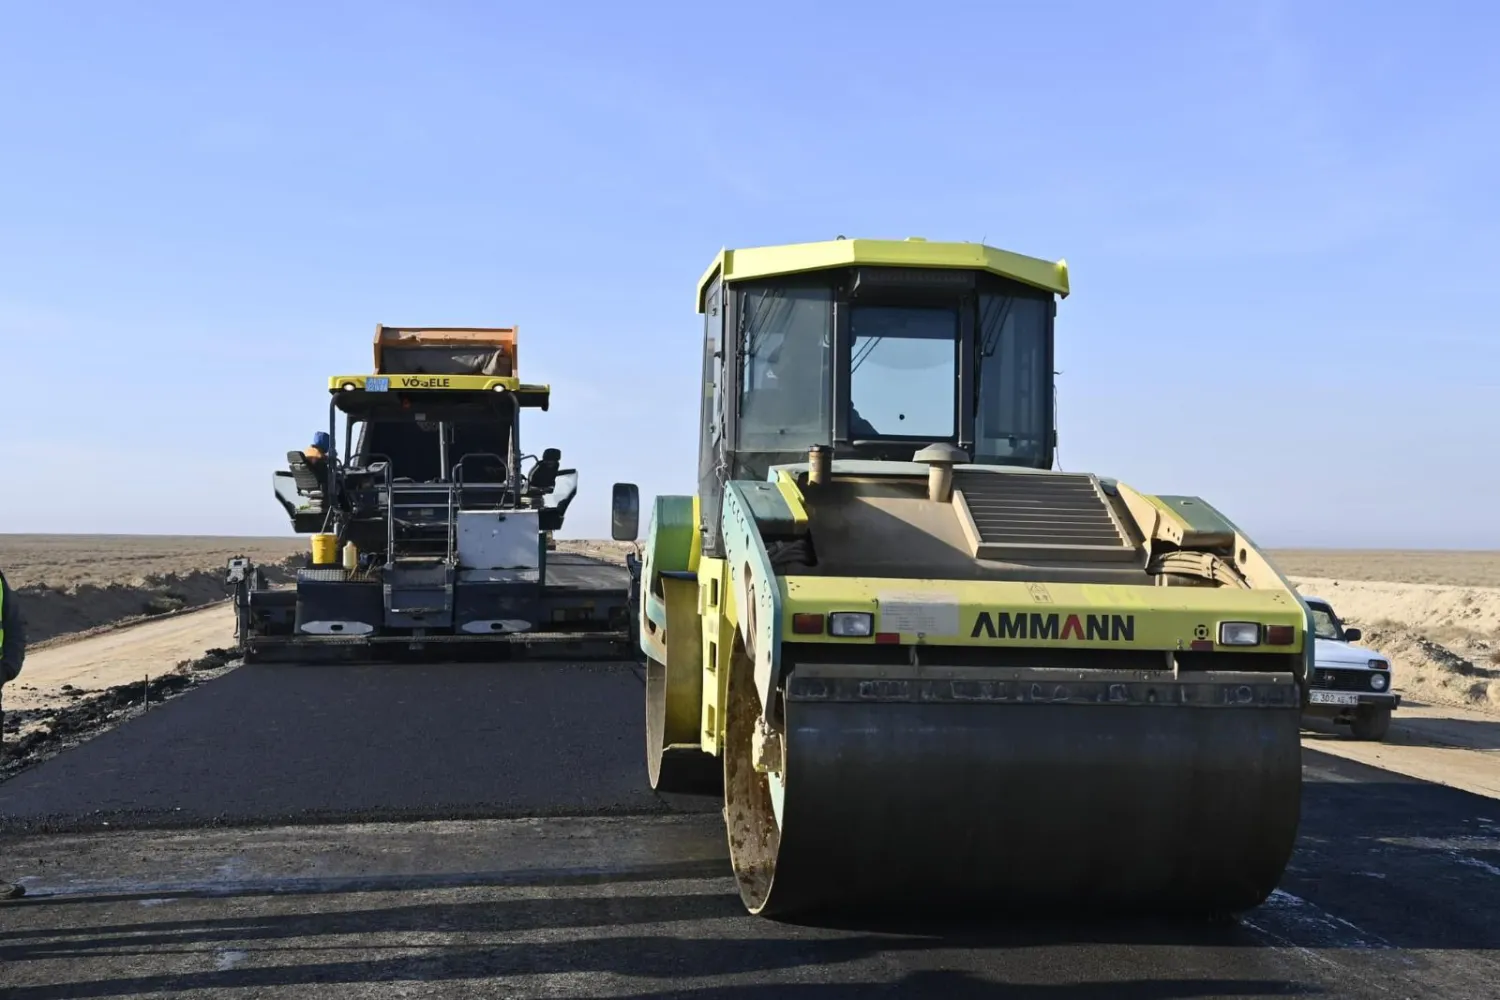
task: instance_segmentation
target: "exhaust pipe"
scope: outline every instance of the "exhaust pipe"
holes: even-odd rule
[[[953,475],[953,465],[969,462],[968,453],[949,444],[937,443],[918,451],[912,461],[929,465],[928,484],[929,499],[936,503],[949,503],[952,497]]]
[[[808,481],[810,486],[821,486],[827,483],[830,473],[832,449],[825,445],[814,445],[809,448],[809,466]]]

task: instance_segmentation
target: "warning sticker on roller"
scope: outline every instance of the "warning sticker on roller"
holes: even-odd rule
[[[920,633],[930,636],[952,636],[958,634],[960,603],[954,596],[918,592],[879,594],[880,632]]]

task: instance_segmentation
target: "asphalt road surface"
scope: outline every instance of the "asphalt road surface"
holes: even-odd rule
[[[1300,845],[1280,890],[1267,905],[1226,928],[1040,919],[988,927],[783,925],[745,915],[731,884],[716,801],[659,798],[645,788],[640,677],[630,666],[537,664],[496,667],[244,667],[0,785],[0,877],[24,879],[29,898],[0,905],[0,997],[11,1000],[111,997],[623,996],[764,998],[1009,996],[1034,1000],[1288,997],[1500,998],[1500,800],[1308,750]]]
[[[643,682],[634,664],[516,663],[370,666],[267,664],[246,665],[0,785],[0,829],[66,830],[149,825],[628,813],[662,813],[670,807],[644,783]]]

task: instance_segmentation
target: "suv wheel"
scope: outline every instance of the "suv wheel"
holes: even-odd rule
[[[1351,724],[1351,733],[1357,740],[1380,740],[1385,736],[1390,724],[1392,712],[1390,706],[1362,706],[1358,710]]]

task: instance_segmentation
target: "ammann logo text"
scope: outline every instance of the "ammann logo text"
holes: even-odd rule
[[[1133,641],[1135,624],[1133,615],[1104,614],[1083,616],[1070,614],[1062,618],[1056,613],[995,612],[982,611],[977,615],[970,637],[1037,639]]]

